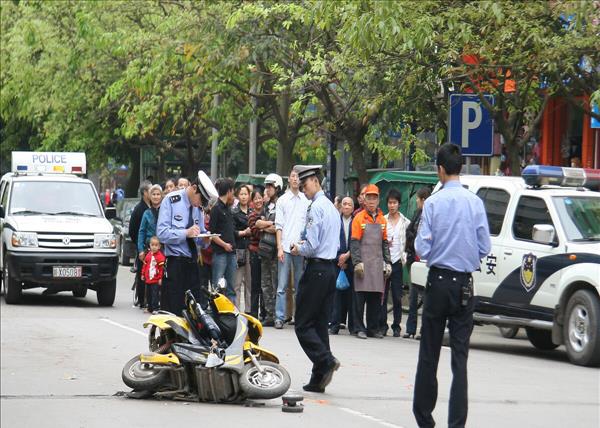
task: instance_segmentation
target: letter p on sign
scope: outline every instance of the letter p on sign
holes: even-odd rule
[[[491,112],[483,106],[478,95],[472,94],[453,94],[450,96],[449,121],[449,142],[461,146],[463,156],[491,156],[493,152],[493,120]],[[494,106],[494,99],[492,95],[485,94],[484,96],[490,105]]]
[[[480,126],[482,118],[482,111],[479,103],[472,101],[464,101],[462,104],[462,129],[461,148],[469,148],[469,131],[475,129],[476,129]],[[475,114],[473,121],[470,121],[470,111],[473,110]]]

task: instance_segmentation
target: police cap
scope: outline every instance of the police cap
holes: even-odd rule
[[[295,165],[293,168],[294,171],[297,172],[299,180],[302,181],[321,172],[322,165]]]

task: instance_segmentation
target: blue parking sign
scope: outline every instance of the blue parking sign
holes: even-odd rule
[[[450,96],[449,123],[449,134],[450,142],[461,146],[463,156],[492,156],[493,152],[493,121],[491,113],[482,105],[478,96],[473,94],[454,94]],[[486,100],[494,105],[494,97],[491,95],[485,95]]]

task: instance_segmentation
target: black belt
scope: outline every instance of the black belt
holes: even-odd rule
[[[460,277],[471,277],[471,272],[460,272],[445,268],[440,268],[435,266],[431,266],[429,271],[441,273],[445,273]]]
[[[314,258],[307,258],[308,262],[321,263],[333,263],[337,260],[333,259]]]

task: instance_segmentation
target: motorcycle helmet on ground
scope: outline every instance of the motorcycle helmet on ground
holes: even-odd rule
[[[273,173],[267,175],[264,182],[265,186],[269,184],[272,185],[280,191],[283,189],[283,180],[281,176],[277,174]]]
[[[197,180],[198,191],[202,196],[202,206],[204,207],[208,206],[210,202],[218,198],[218,193],[214,185],[211,180],[204,171],[200,170],[198,171]]]

